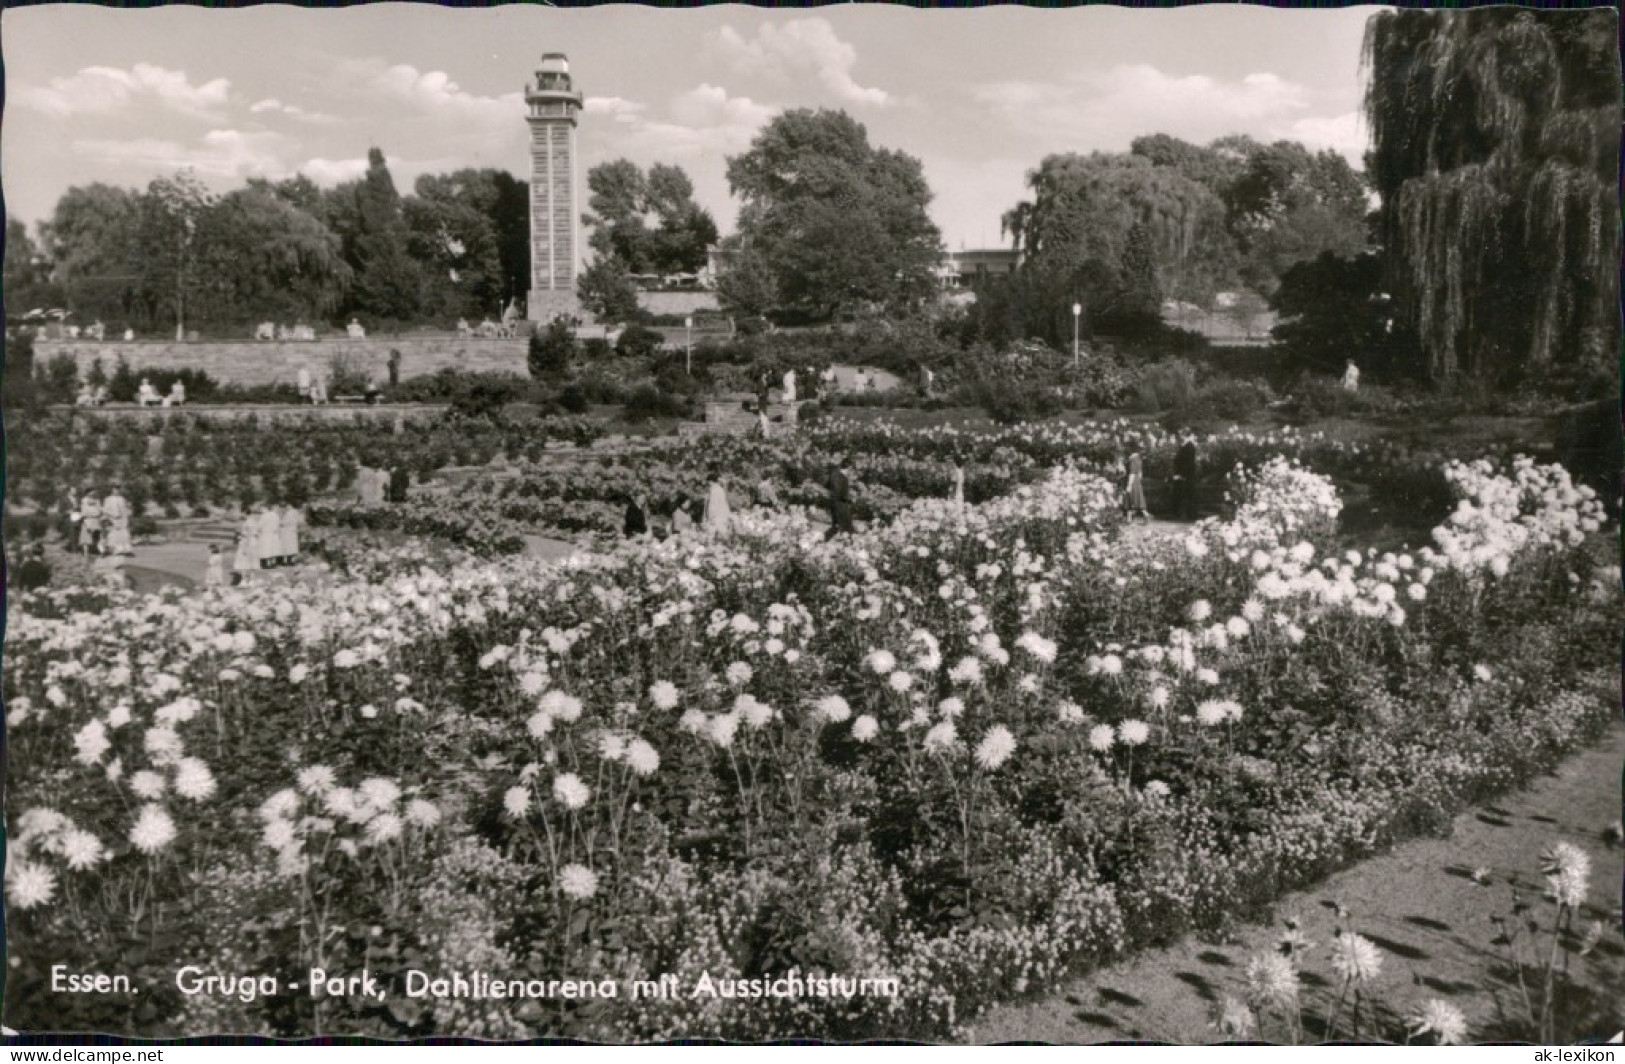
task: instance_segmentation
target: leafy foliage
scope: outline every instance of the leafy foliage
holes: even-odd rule
[[[1365,109],[1373,134],[1370,177],[1385,206],[1380,221],[1387,276],[1402,315],[1420,335],[1428,377],[1445,382],[1465,376],[1507,382],[1568,362],[1603,367],[1616,359],[1619,345],[1619,216],[1618,183],[1621,89],[1616,14],[1608,11],[1535,11],[1509,8],[1381,13],[1368,22],[1365,50],[1369,73]]]
[[[538,380],[556,380],[567,373],[574,352],[575,340],[573,331],[565,320],[556,318],[544,327],[532,333],[528,341],[527,365],[532,378]]]
[[[747,153],[729,158],[727,170],[731,191],[743,201],[738,225],[744,244],[761,255],[782,301],[827,315],[869,304],[898,311],[918,306],[936,292],[934,271],[941,249],[941,235],[926,211],[931,197],[919,160],[902,152],[871,146],[866,129],[842,111],[797,109],[779,115],[757,135]]]

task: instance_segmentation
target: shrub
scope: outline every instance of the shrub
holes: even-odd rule
[[[659,417],[687,417],[690,411],[690,402],[686,397],[665,392],[652,383],[647,383],[635,389],[627,399],[624,411],[625,420],[639,422]]]
[[[328,392],[330,396],[349,395],[360,395],[365,393],[371,385],[371,376],[360,358],[344,352],[333,354],[329,361],[329,373]]]
[[[616,350],[622,357],[637,358],[649,357],[660,347],[664,339],[663,334],[655,330],[635,325],[623,330],[616,345]]]
[[[980,405],[995,422],[1004,424],[1048,418],[1059,412],[1062,407],[1060,398],[1053,387],[1024,381],[1012,381],[995,378],[987,378],[972,386],[969,396],[976,405]]]
[[[1354,392],[1346,391],[1338,379],[1305,372],[1291,389],[1293,413],[1303,419],[1389,414],[1395,412],[1398,404],[1386,390],[1380,388],[1364,387]]]
[[[1196,376],[1194,367],[1188,362],[1178,359],[1148,367],[1142,372],[1136,392],[1136,407],[1140,412],[1155,413],[1173,410],[1188,406],[1196,390]]]
[[[581,383],[571,383],[564,388],[560,394],[558,401],[560,406],[566,411],[572,414],[586,414],[590,404],[586,390]]]
[[[1200,414],[1223,420],[1244,421],[1265,407],[1273,398],[1267,387],[1255,382],[1220,378],[1201,386],[1192,400],[1192,405]]]
[[[500,420],[505,406],[524,397],[527,390],[524,382],[516,377],[500,374],[470,375],[465,384],[451,399],[449,414],[454,416]]]
[[[139,390],[140,379],[121,354],[117,361],[114,372],[110,378],[107,386],[109,400],[116,402],[133,402]]]
[[[613,350],[607,339],[600,337],[593,337],[582,342],[583,356],[588,360],[599,361],[609,358]]]
[[[575,344],[574,335],[569,325],[561,319],[556,318],[543,330],[533,332],[529,340],[527,355],[527,365],[532,378],[539,380],[555,379],[562,376],[567,372]]]
[[[4,372],[0,382],[0,401],[6,409],[14,410],[32,404],[36,397],[33,349],[33,336],[25,332],[7,338],[5,344]]]

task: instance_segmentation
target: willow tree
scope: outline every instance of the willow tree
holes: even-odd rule
[[[1233,278],[1236,250],[1225,229],[1225,204],[1204,185],[1138,154],[1097,153],[1048,155],[1026,178],[1032,197],[1006,212],[1001,224],[1023,255],[1025,273],[1054,280],[1063,305],[1055,310],[1070,331],[1069,307],[1074,298],[1082,299],[1094,324],[1128,309],[1132,318],[1149,296],[1153,312],[1164,296],[1204,305]]]
[[[1413,322],[1426,352],[1429,376],[1444,382],[1464,376],[1507,381],[1564,365],[1604,366],[1618,348],[1620,78],[1616,13],[1607,9],[1579,12],[1485,8],[1458,12],[1399,11],[1375,15],[1368,24],[1364,52],[1367,80],[1365,108],[1374,141],[1367,172],[1383,203],[1381,226],[1388,280],[1401,312]]]

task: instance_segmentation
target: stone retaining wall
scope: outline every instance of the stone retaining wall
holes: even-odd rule
[[[328,424],[379,422],[391,424],[398,418],[406,422],[435,420],[445,412],[447,406],[436,404],[412,404],[370,406],[363,404],[333,404],[322,406],[302,406],[289,404],[227,405],[191,404],[179,408],[143,407],[133,404],[112,404],[102,407],[83,408],[59,405],[53,409],[89,419],[113,419],[147,424],[156,432],[169,417],[225,422],[256,418],[261,424],[318,422]]]
[[[382,383],[387,381],[390,350],[401,352],[400,379],[428,375],[446,367],[473,372],[503,372],[527,375],[526,339],[481,339],[434,338],[428,339],[369,339],[365,340],[156,342],[132,341],[37,341],[35,349],[36,367],[62,355],[73,357],[82,378],[97,358],[110,376],[121,356],[134,370],[181,369],[201,370],[222,384],[253,385],[296,383],[300,367],[309,367],[313,376],[329,372],[336,358],[346,360]]]

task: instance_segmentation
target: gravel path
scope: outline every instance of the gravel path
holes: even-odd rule
[[[1451,837],[1413,840],[1330,878],[1318,888],[1289,896],[1276,912],[1296,915],[1313,945],[1305,971],[1327,979],[1317,986],[1306,976],[1305,989],[1323,1009],[1330,978],[1325,946],[1337,921],[1335,906],[1346,907],[1353,928],[1384,951],[1384,964],[1376,989],[1382,1000],[1403,1014],[1428,996],[1453,1002],[1468,1018],[1472,1039],[1494,1039],[1500,1010],[1515,1008],[1516,989],[1497,977],[1499,954],[1490,917],[1507,913],[1514,883],[1535,899],[1535,912],[1549,925],[1551,906],[1541,899],[1540,853],[1560,838],[1585,848],[1593,858],[1589,920],[1600,919],[1609,929],[1596,953],[1580,963],[1587,985],[1611,992],[1619,1012],[1613,1024],[1588,1036],[1607,1040],[1625,1021],[1625,959],[1619,907],[1625,876],[1625,851],[1609,830],[1621,817],[1622,768],[1625,764],[1625,725],[1616,723],[1601,742],[1579,753],[1523,791],[1457,817]],[[1223,944],[1191,940],[1105,968],[1044,1000],[994,1009],[973,1026],[965,1040],[977,1044],[1024,1041],[1071,1044],[1134,1040],[1189,1044],[1221,1040],[1210,1026],[1214,1007],[1227,994],[1240,997],[1244,970],[1251,955],[1273,947],[1283,925],[1245,927],[1238,941]],[[1474,882],[1474,871],[1488,868],[1488,883]],[[1319,1022],[1307,1023],[1312,1037]]]

